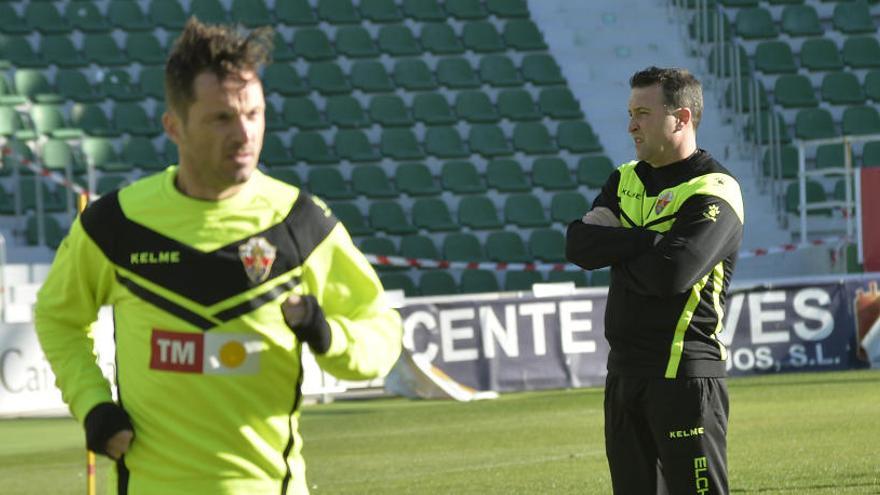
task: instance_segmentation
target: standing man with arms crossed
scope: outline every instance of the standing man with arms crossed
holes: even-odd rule
[[[301,345],[308,344],[321,367],[342,379],[368,379],[386,374],[398,357],[402,332],[399,315],[385,303],[383,290],[375,272],[322,201],[256,170],[264,136],[264,96],[257,72],[271,53],[271,29],[259,29],[246,36],[228,27],[205,25],[190,19],[176,43],[167,62],[165,80],[168,109],[162,120],[166,131],[179,148],[180,164],[101,198],[85,210],[59,248],[52,269],[39,294],[35,319],[40,340],[70,410],[85,425],[88,447],[117,460],[119,494],[308,494],[298,425],[302,379]],[[89,327],[102,305],[114,305],[118,404],[112,401],[110,388],[96,364]]]
[[[721,331],[727,292],[743,233],[743,205],[737,180],[708,153],[696,147],[696,133],[703,107],[701,85],[687,70],[651,68],[636,73],[630,80],[629,131],[635,143],[638,161],[627,162],[611,175],[587,215],[567,227],[566,259],[588,270],[611,266],[611,279],[605,318],[606,337],[610,346],[605,394],[605,440],[613,488],[615,494],[728,494],[726,439],[729,404],[725,380],[727,351],[716,335]]]

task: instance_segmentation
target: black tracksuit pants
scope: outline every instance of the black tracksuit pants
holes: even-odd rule
[[[726,440],[729,407],[728,392],[724,378],[682,378],[672,379],[622,376],[608,373],[605,391],[605,441],[614,494],[639,495],[672,494],[670,495],[728,495]]]

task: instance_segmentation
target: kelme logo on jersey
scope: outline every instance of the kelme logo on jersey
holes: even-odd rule
[[[269,274],[273,263],[276,257],[276,247],[271,244],[263,237],[253,237],[239,247],[239,256],[244,266],[246,273],[252,282],[257,283],[265,281]]]
[[[259,371],[259,354],[268,347],[258,335],[251,334],[214,332],[202,333],[187,333],[153,329],[151,336],[150,368],[156,370],[202,374],[228,374],[241,375],[254,374]]]
[[[672,202],[674,195],[672,191],[666,191],[658,198],[655,207],[655,214],[659,215],[666,207],[666,206]]]

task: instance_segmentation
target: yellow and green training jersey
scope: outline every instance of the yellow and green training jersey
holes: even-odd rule
[[[138,181],[93,203],[77,219],[59,248],[49,274],[38,295],[34,319],[41,344],[57,378],[57,384],[75,417],[82,421],[94,405],[111,400],[111,390],[96,364],[89,328],[102,305],[113,305],[116,349],[116,377],[120,403],[131,417],[136,437],[119,467],[119,492],[133,494],[307,494],[298,424],[302,380],[301,345],[284,321],[279,304],[291,294],[312,294],[323,309],[331,330],[331,348],[315,358],[323,369],[342,379],[368,379],[384,375],[394,365],[401,348],[401,325],[398,313],[387,306],[380,280],[341,224],[319,199],[257,171],[238,194],[220,201],[202,201],[182,195],[175,187],[176,166]]]

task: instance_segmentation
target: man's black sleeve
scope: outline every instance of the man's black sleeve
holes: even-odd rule
[[[742,237],[743,224],[733,208],[725,201],[715,196],[699,195],[687,199],[678,212],[672,227],[657,245],[638,256],[615,266],[617,280],[621,280],[633,291],[641,294],[662,297],[681,293],[687,291],[716,265],[738,248]]]
[[[637,228],[609,227],[585,224],[579,220],[574,220],[568,227],[566,235],[566,259],[584,269],[591,270],[609,266],[631,258],[652,247],[656,234],[645,229]],[[614,171],[591,206],[593,210],[599,207],[609,208],[619,219],[620,210],[617,192],[621,172]]]

